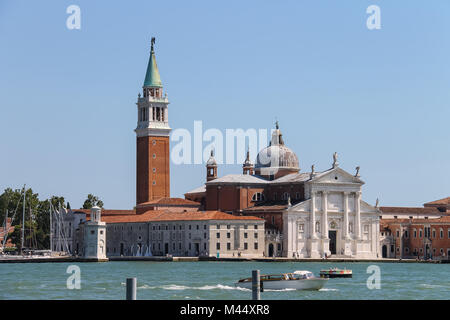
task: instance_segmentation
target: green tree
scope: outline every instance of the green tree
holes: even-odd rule
[[[32,188],[26,189],[25,218],[25,233],[24,246],[39,249],[48,249],[50,241],[49,235],[50,231],[49,215],[50,213],[50,202],[56,210],[65,203],[64,197],[56,196],[40,201],[37,193],[33,193]],[[16,229],[8,236],[19,249],[21,244],[21,239],[23,208],[23,189],[12,190],[11,188],[7,188],[0,196],[0,221],[2,225],[5,217],[6,210],[8,210],[8,217],[13,218],[12,224]]]
[[[103,208],[103,203],[98,197],[91,194],[88,194],[87,198],[84,203],[82,209],[90,209],[94,206],[99,206],[97,207]]]

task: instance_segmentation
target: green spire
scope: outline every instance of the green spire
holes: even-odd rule
[[[162,88],[162,84],[156,61],[154,50],[155,37],[154,39],[154,36],[151,40],[151,51],[148,65],[145,79],[144,83],[144,87],[157,87]]]

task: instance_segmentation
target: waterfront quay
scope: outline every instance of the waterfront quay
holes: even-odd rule
[[[318,262],[322,263],[327,262],[344,262],[355,263],[359,262],[394,263],[431,263],[435,264],[444,263],[450,263],[450,259],[442,260],[428,260],[406,259],[387,258],[371,259],[359,259],[344,257],[332,257],[325,259],[303,258],[267,257],[269,258],[228,258],[206,257],[182,257],[162,256],[142,257],[130,256],[112,257],[104,259],[91,259],[80,257],[65,256],[59,257],[14,256],[6,257],[0,257],[0,263],[47,263],[80,262],[97,262],[120,261],[142,261],[165,262],[188,262],[211,261],[236,262]]]

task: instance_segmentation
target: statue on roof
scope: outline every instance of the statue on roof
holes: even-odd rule
[[[152,37],[151,40],[151,50],[153,53],[154,49],[155,37]]]
[[[358,165],[356,168],[356,172],[355,177],[359,177],[360,176],[359,173],[360,168]]]
[[[333,168],[337,167],[339,164],[337,159],[338,155],[336,151],[333,155]]]
[[[315,171],[315,166],[314,163],[311,167],[311,171],[310,178],[312,179],[315,175],[316,174]]]

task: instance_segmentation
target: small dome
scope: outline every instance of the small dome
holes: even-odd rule
[[[217,163],[214,157],[214,152],[215,151],[211,150],[211,154],[209,159],[208,160],[206,164],[207,167],[217,166]]]

